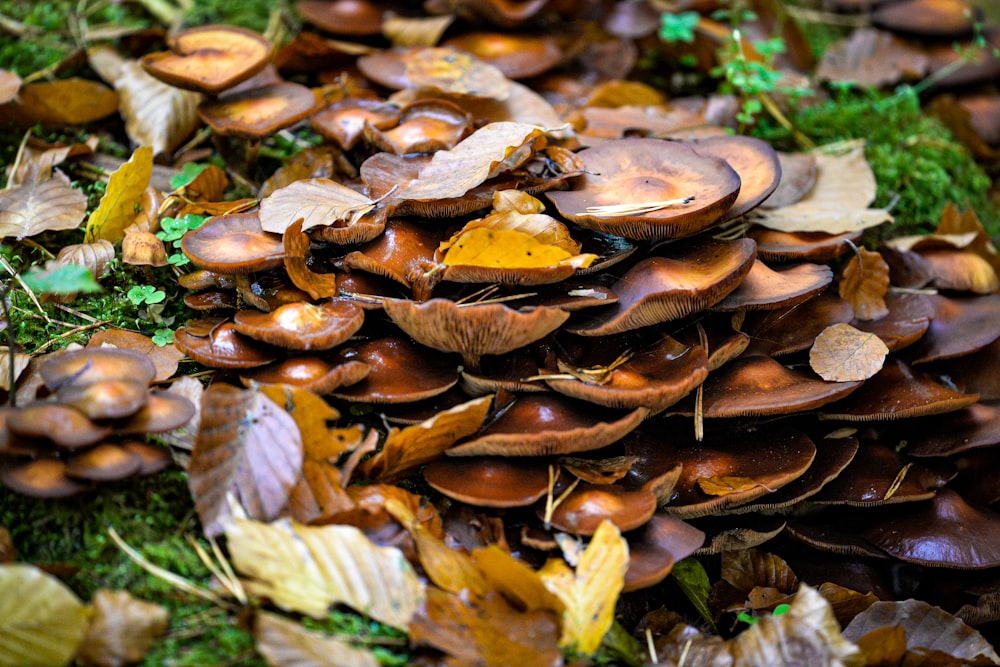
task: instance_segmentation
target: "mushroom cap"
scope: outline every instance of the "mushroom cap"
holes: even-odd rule
[[[140,466],[136,474],[142,476],[155,474],[167,468],[173,461],[169,448],[162,446],[134,440],[130,440],[121,445],[123,449],[139,457]]]
[[[1000,338],[984,348],[974,353],[939,363],[931,364],[935,371],[949,376],[960,390],[970,393],[978,393],[982,399],[989,400],[1000,399]]]
[[[205,290],[192,294],[186,294],[183,299],[186,306],[192,310],[201,312],[224,311],[234,311],[240,306],[236,291],[214,290]]]
[[[940,38],[956,38],[971,35],[977,18],[978,9],[964,0],[904,0],[880,7],[872,13],[871,20],[874,25],[893,31],[921,37]]]
[[[559,530],[577,535],[588,536],[593,534],[604,520],[610,521],[622,532],[633,530],[642,526],[653,517],[657,506],[655,493],[647,489],[629,489],[617,484],[607,485],[593,485],[586,483],[580,483],[559,504],[552,513],[549,523]],[[541,506],[537,512],[540,518],[544,518],[545,508]]]
[[[358,36],[379,35],[388,10],[380,4],[366,0],[298,0],[295,4],[295,9],[305,21],[325,31],[339,35]]]
[[[905,451],[911,457],[941,457],[950,456],[971,450],[1000,444],[1000,404],[995,401],[983,401],[944,415],[936,416],[932,418],[902,422],[903,434],[907,443]]]
[[[94,447],[68,457],[65,463],[65,474],[78,479],[99,482],[117,481],[131,476],[140,471],[143,461],[140,455],[129,451],[117,444],[102,443]]]
[[[399,155],[422,153],[431,153],[441,150],[450,150],[473,130],[471,116],[457,105],[447,100],[432,98],[417,100],[410,103],[400,110],[398,124],[384,128],[366,122],[364,128],[364,136],[368,143],[377,149]]]
[[[405,47],[399,46],[360,56],[356,61],[356,66],[366,78],[386,88],[394,90],[400,90],[408,87],[409,83],[406,74],[406,59],[408,55],[418,50],[417,47]]]
[[[584,160],[587,173],[575,180],[571,190],[547,192],[547,196],[563,216],[584,227],[632,239],[645,240],[683,237],[696,233],[718,221],[737,199],[740,189],[740,176],[722,159],[700,156],[687,144],[656,139],[624,139],[609,141],[582,151],[577,155]],[[638,205],[689,198],[694,197],[688,204],[662,207],[646,214],[599,216],[587,212],[588,207],[630,204]]]
[[[884,298],[889,311],[887,315],[876,320],[853,320],[849,323],[859,330],[873,333],[886,344],[890,351],[896,351],[918,342],[927,332],[934,313],[933,305],[926,294],[910,294],[891,292]]]
[[[855,522],[851,521],[845,522],[843,516],[836,521],[838,527],[832,527],[821,522],[822,516],[819,523],[813,522],[808,523],[796,521],[787,525],[786,530],[795,539],[821,551],[850,556],[859,556],[885,560],[891,559],[888,554],[865,539],[854,530]],[[848,530],[840,529],[845,525],[851,526]]]
[[[282,267],[284,260],[284,247],[280,235],[264,232],[257,213],[240,213],[214,216],[197,229],[186,233],[181,241],[181,249],[196,267],[220,273],[248,273]]]
[[[739,286],[718,303],[712,309],[723,311],[746,310],[770,310],[791,307],[809,300],[823,290],[833,281],[833,270],[825,264],[804,263],[777,270],[772,269],[758,258]]]
[[[182,427],[188,423],[196,413],[195,405],[185,397],[174,393],[163,391],[152,391],[146,404],[126,421],[116,426],[116,432],[126,434],[148,434],[168,432]]]
[[[536,344],[523,347],[503,355],[492,356],[481,359],[479,368],[474,372],[464,368],[461,374],[461,386],[470,395],[483,395],[496,392],[501,389],[516,393],[533,393],[549,391],[542,383],[533,379],[538,373],[550,348],[543,340]]]
[[[876,442],[863,444],[848,467],[810,500],[821,505],[844,505],[864,507],[915,501],[928,499],[934,496],[936,490],[948,480],[948,476],[943,477],[922,466],[915,465],[903,470],[907,462],[888,445]]]
[[[85,384],[105,380],[132,380],[147,384],[153,380],[156,374],[155,364],[146,356],[135,351],[118,348],[102,347],[67,351],[48,357],[40,364],[39,371],[47,387],[51,390],[55,390],[67,384]]]
[[[618,295],[618,301],[600,314],[592,315],[589,310],[581,323],[568,325],[567,330],[580,336],[606,336],[681,318],[706,309],[717,303],[738,287],[753,265],[755,254],[754,242],[744,238],[728,242],[701,239],[677,247],[673,257],[653,256],[640,261],[611,286],[612,291]]]
[[[14,434],[27,437],[48,439],[61,448],[70,449],[85,447],[98,443],[110,434],[112,430],[110,426],[96,424],[75,408],[54,403],[38,402],[19,408],[7,416],[7,427]]]
[[[674,564],[691,555],[704,544],[705,536],[704,532],[687,523],[663,513],[657,513],[638,530],[627,535],[629,547],[629,564],[626,572],[623,593],[650,587],[662,581],[670,572]]]
[[[747,233],[757,244],[757,252],[761,259],[772,262],[790,262],[799,261],[828,262],[846,253],[853,245],[859,243],[862,235],[861,231],[847,232],[840,234],[828,234],[824,232],[787,232],[769,229],[765,227],[753,226]]]
[[[463,51],[495,67],[510,79],[519,79],[537,76],[552,68],[562,60],[563,55],[561,50],[551,38],[521,34],[493,32],[469,32],[448,39],[442,45],[459,51]]]
[[[177,330],[174,335],[174,344],[182,352],[195,361],[210,368],[231,369],[253,368],[271,363],[282,356],[281,350],[238,333],[233,322],[209,319],[192,321]]]
[[[767,199],[761,203],[761,208],[772,209],[791,205],[801,200],[815,185],[817,174],[816,157],[810,153],[791,153],[779,151],[778,158],[781,169],[781,177],[777,187]]]
[[[304,302],[288,303],[268,313],[254,310],[239,310],[234,317],[234,326],[237,331],[254,339],[291,350],[324,350],[336,347],[354,335],[364,322],[364,311],[357,304],[347,301],[337,301],[329,300],[316,305]]]
[[[216,133],[222,136],[233,136],[253,140],[262,139],[305,118],[316,107],[316,97],[312,90],[300,84],[289,82],[281,82],[226,95],[217,99],[203,101],[197,109],[199,117]]]
[[[698,140],[690,145],[701,155],[723,159],[739,176],[741,183],[738,197],[731,207],[722,217],[723,221],[738,218],[758,206],[774,192],[782,176],[781,166],[777,152],[765,141],[751,137],[740,135],[722,135]]]
[[[533,394],[519,397],[502,411],[496,419],[473,438],[446,451],[449,456],[495,455],[506,456],[541,456],[595,450],[613,443],[640,424],[649,412],[646,408],[639,408],[627,413],[615,412],[549,394]]]
[[[447,458],[428,463],[423,470],[424,479],[433,488],[452,499],[479,507],[492,507],[497,508],[520,507],[530,505],[545,495],[549,484],[549,467],[536,459],[520,459],[508,457],[476,457],[472,458]]]
[[[141,59],[141,65],[149,74],[171,85],[185,89],[214,94],[252,77],[266,67],[273,54],[273,45],[259,33],[248,29],[226,25],[209,25],[185,30],[168,39],[168,44],[172,51],[149,54]]]
[[[87,486],[66,476],[65,464],[62,460],[49,458],[42,458],[21,464],[3,468],[0,472],[0,481],[8,488],[23,495],[39,498],[64,498],[86,490]]]
[[[775,310],[748,311],[744,324],[744,329],[751,337],[750,343],[747,349],[747,354],[777,356],[807,350],[823,330],[834,324],[851,322],[854,314],[852,306],[833,292],[827,291],[803,303]]]
[[[385,229],[381,236],[359,249],[349,253],[340,260],[342,267],[365,271],[394,280],[404,285],[410,286],[410,273],[416,267],[433,265],[434,252],[443,239],[444,229],[419,224],[407,219],[393,218],[386,223]]]
[[[400,111],[397,106],[382,99],[350,97],[331,104],[314,114],[310,119],[313,128],[324,137],[336,143],[344,150],[351,150],[362,137],[366,126],[384,130],[395,126],[400,121]]]
[[[242,371],[240,375],[242,383],[257,382],[263,384],[286,384],[308,390],[320,395],[325,395],[340,387],[352,385],[364,379],[372,369],[368,363],[359,361],[352,361],[336,364],[322,357],[311,355],[300,355],[277,361],[268,365]]]
[[[915,506],[907,506],[907,512],[878,523],[865,532],[865,538],[897,559],[926,566],[973,570],[1000,566],[1000,515],[990,510],[978,508],[968,504],[954,491],[946,488],[940,490],[932,500]]]
[[[1000,337],[1000,293],[968,297],[948,297],[937,294],[928,296],[933,306],[934,314],[926,333],[914,348],[912,363],[916,364],[962,356],[982,349]]]
[[[146,404],[150,395],[146,382],[137,380],[101,380],[85,384],[75,383],[63,386],[56,392],[57,400],[78,410],[92,420],[124,418],[133,414]]]
[[[336,363],[361,362],[368,364],[371,370],[364,379],[347,387],[342,387],[329,393],[333,396],[346,400],[367,403],[408,403],[442,394],[458,382],[458,367],[453,357],[432,353],[403,337],[387,336],[341,346],[330,359]]]

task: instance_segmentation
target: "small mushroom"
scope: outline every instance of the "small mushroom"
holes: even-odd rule
[[[79,411],[73,408],[55,403],[38,402],[19,408],[7,416],[7,427],[14,434],[27,437],[48,439],[59,447],[67,449],[76,449],[93,445],[99,442],[109,435],[112,430],[110,426],[96,424]]]
[[[248,273],[276,268],[283,266],[284,248],[280,235],[263,232],[258,215],[254,212],[214,216],[196,230],[186,233],[181,242],[181,249],[196,267],[222,274]]]
[[[549,469],[534,459],[518,459],[510,457],[476,457],[472,458],[447,458],[431,462],[424,467],[423,473],[425,481],[433,488],[452,499],[479,507],[507,508],[531,505],[547,493],[549,481]]]
[[[215,320],[195,320],[178,329],[174,335],[174,344],[178,349],[197,362],[211,368],[239,369],[252,368],[268,364],[282,356],[279,349],[238,333],[232,322]]]
[[[142,467],[142,457],[125,449],[117,444],[102,443],[94,447],[67,458],[65,465],[65,474],[71,477],[96,482],[104,482],[121,480],[136,474]]]
[[[349,361],[337,364],[321,357],[310,355],[299,355],[256,368],[242,371],[240,376],[243,383],[256,382],[263,384],[285,384],[295,386],[322,395],[329,394],[339,387],[352,385],[364,379],[371,372],[371,367],[368,363],[360,361]]]
[[[147,403],[149,395],[148,387],[146,382],[134,380],[102,380],[85,384],[76,383],[63,386],[55,393],[60,403],[75,408],[92,420],[113,419],[127,417],[135,413]]]
[[[0,482],[10,489],[23,495],[39,498],[65,498],[86,490],[87,486],[66,476],[65,463],[61,460],[50,458],[42,458],[18,465],[3,468],[0,472]]]
[[[364,379],[347,387],[342,387],[329,393],[333,396],[345,400],[368,403],[407,403],[432,397],[444,393],[458,382],[458,367],[451,357],[433,353],[410,342],[404,337],[388,336],[341,346],[330,358],[334,363],[361,362],[368,364],[371,370]]]
[[[577,535],[587,536],[592,535],[603,521],[608,520],[624,532],[639,528],[652,518],[657,506],[656,497],[653,492],[645,488],[629,489],[617,484],[613,485],[593,485],[581,482],[558,505],[548,518],[551,525],[559,530]],[[541,519],[547,517],[543,506],[537,512]]]
[[[68,351],[46,358],[40,366],[39,371],[47,387],[54,390],[68,384],[86,384],[103,380],[131,380],[147,384],[153,380],[156,374],[155,366],[148,357],[135,351],[116,348],[103,347]]]

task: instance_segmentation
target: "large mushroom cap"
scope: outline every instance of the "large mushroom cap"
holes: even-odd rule
[[[242,369],[262,366],[277,360],[281,355],[281,351],[277,348],[255,340],[239,333],[232,322],[208,319],[189,322],[175,332],[174,343],[177,348],[189,357],[201,364],[211,368]]]
[[[948,297],[938,294],[926,297],[932,302],[934,314],[926,333],[915,347],[913,363],[918,364],[932,361],[957,357],[974,352],[988,345],[1000,337],[1000,294],[965,297]]]
[[[549,485],[549,468],[534,459],[519,459],[508,457],[476,457],[472,458],[451,458],[434,461],[426,465],[423,472],[425,481],[432,487],[448,497],[474,506],[499,508],[528,506],[544,496]]]
[[[682,237],[696,233],[720,219],[738,197],[740,186],[740,177],[724,160],[699,155],[686,144],[655,139],[626,139],[610,141],[579,152],[587,171],[570,190],[545,193],[563,216],[584,227],[629,238],[646,240]],[[592,207],[620,206],[625,204],[639,206],[647,205],[655,209],[650,212],[626,214],[612,212],[606,215]],[[678,203],[692,197],[688,203]]]
[[[360,361],[349,361],[337,364],[318,356],[302,355],[281,360],[268,365],[241,372],[241,380],[246,384],[253,381],[263,384],[286,384],[302,388],[321,395],[327,394],[342,386],[348,386],[359,382],[367,376],[371,369],[368,363]]]
[[[741,183],[739,195],[729,210],[724,213],[723,220],[731,220],[739,217],[758,206],[774,192],[782,176],[781,166],[777,152],[766,142],[752,137],[740,135],[724,135],[702,139],[692,144],[692,148],[701,155],[723,159],[739,175]]]
[[[197,229],[185,234],[181,242],[181,249],[196,267],[220,273],[247,273],[277,268],[284,264],[284,246],[280,235],[263,232],[257,212],[214,216]]]
[[[56,394],[61,403],[75,408],[92,420],[124,418],[133,414],[146,404],[149,394],[147,382],[134,380],[102,380],[86,384],[72,384],[61,387]]]
[[[453,37],[444,42],[443,46],[468,53],[500,70],[508,78],[519,79],[537,76],[555,66],[562,58],[562,52],[552,39],[546,37],[494,32],[476,32]]]
[[[223,136],[232,136],[255,140],[260,140],[305,118],[316,106],[315,94],[308,88],[297,83],[282,82],[227,95],[215,100],[204,101],[198,108],[198,115],[216,133]]]
[[[333,348],[350,338],[363,324],[364,312],[359,305],[346,301],[326,301],[317,305],[304,302],[288,303],[268,313],[252,310],[241,310],[234,315],[234,326],[237,331],[254,339],[291,350],[324,350]]]
[[[977,15],[976,7],[964,0],[904,0],[880,7],[873,12],[871,19],[876,26],[897,32],[920,37],[941,38],[957,38],[972,34]]]
[[[154,379],[156,372],[155,365],[148,357],[136,351],[102,347],[68,351],[47,358],[40,366],[40,373],[47,387],[53,391],[67,384],[81,385],[104,380],[130,380],[147,384]]]
[[[804,263],[777,270],[772,269],[762,261],[758,259],[739,286],[712,308],[723,311],[744,310],[768,310],[791,307],[808,300],[823,290],[833,281],[833,271],[829,266],[822,264]]]
[[[378,35],[388,10],[379,3],[362,0],[298,0],[295,4],[295,8],[305,21],[325,31],[339,35],[360,36]]]
[[[168,432],[182,427],[188,423],[195,414],[196,409],[194,404],[186,397],[166,391],[152,391],[146,404],[126,421],[116,426],[116,432],[126,434],[147,434]]]
[[[83,452],[73,455],[66,460],[66,474],[75,478],[99,482],[115,481],[127,478],[140,471],[143,461],[142,457],[116,444],[102,443]]]
[[[623,591],[627,592],[650,587],[662,581],[671,571],[675,563],[691,555],[704,543],[705,533],[691,525],[668,515],[657,512],[641,529],[628,535],[629,551],[629,566],[626,573]]]

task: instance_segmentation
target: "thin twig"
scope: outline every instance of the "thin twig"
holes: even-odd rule
[[[109,324],[111,321],[99,321],[87,325],[81,326],[66,332],[56,337],[51,339],[42,345],[35,349],[34,353],[39,353],[49,347],[54,345],[60,341],[72,336]]]

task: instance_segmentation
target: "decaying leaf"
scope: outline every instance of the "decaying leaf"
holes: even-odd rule
[[[0,104],[5,104],[15,97],[21,85],[22,81],[20,77],[13,71],[6,69],[0,69]]]
[[[0,390],[10,391],[10,350],[8,346],[0,346]],[[31,355],[15,351],[14,358],[14,380],[17,381],[21,374],[27,367],[31,361]]]
[[[302,467],[302,438],[294,418],[260,391],[246,390],[216,382],[203,396],[201,406],[201,421],[189,468],[189,485],[206,535],[213,536],[222,533],[224,520],[229,514],[227,495],[232,494],[253,517],[268,520],[275,519],[288,500]]]
[[[164,607],[134,597],[126,591],[112,591],[103,589],[96,592],[91,601],[93,616],[76,659],[84,665],[104,667],[116,667],[141,662],[153,645],[154,641],[168,631],[169,615]]]
[[[256,651],[264,657],[268,664],[274,667],[376,667],[380,664],[373,654],[362,649],[356,648],[341,640],[308,630],[300,624],[273,613],[260,611],[256,616],[253,631]]]
[[[838,288],[839,296],[853,306],[856,319],[862,320],[875,320],[885,316],[889,312],[884,299],[889,287],[889,267],[880,254],[863,248],[858,248],[856,253],[844,268]]]
[[[741,493],[762,485],[752,478],[735,476],[713,476],[699,478],[696,481],[700,490],[707,495],[716,496],[724,496],[736,493]]]
[[[126,133],[134,144],[151,147],[153,155],[169,155],[198,128],[201,122],[197,114],[197,107],[204,97],[201,93],[184,90],[157,80],[146,72],[137,61],[131,60],[123,63],[113,84],[120,98],[120,111],[125,120]]]
[[[302,231],[319,226],[343,227],[354,223],[375,207],[375,202],[362,194],[330,179],[304,179],[278,189],[261,202],[260,215],[261,225],[264,231],[282,233],[295,221],[302,217]]]
[[[827,327],[817,337],[809,351],[810,367],[824,380],[838,382],[865,380],[875,375],[882,367],[889,350],[883,341],[873,333],[861,331],[846,323],[839,323]]]
[[[490,98],[503,101],[509,94],[509,81],[496,67],[477,59],[466,53],[449,48],[439,47],[418,49],[407,56],[405,60],[405,77],[410,86],[432,89],[448,93]]]
[[[342,603],[392,627],[406,629],[414,613],[424,599],[424,586],[398,548],[374,546],[362,532],[353,526],[335,525],[311,527],[284,520],[269,524],[237,518],[227,524],[225,531],[233,564],[238,571],[252,580],[244,583],[249,592],[264,596],[283,609],[300,612],[316,618],[324,618],[333,604]]]
[[[824,81],[851,82],[862,87],[878,88],[899,83],[901,80],[919,78],[927,74],[929,57],[924,50],[888,32],[870,28],[859,28],[848,37],[831,45],[825,52],[816,70],[816,76]]]
[[[33,236],[46,231],[74,229],[80,225],[86,213],[87,197],[80,191],[71,186],[69,178],[60,172],[54,172],[51,177],[40,181],[37,176],[27,179],[19,186],[0,191],[0,238],[10,237],[21,238]]]
[[[382,23],[382,33],[395,46],[430,47],[436,45],[445,31],[454,20],[455,16],[448,14],[439,16],[419,17],[414,18],[395,15],[388,16]]]
[[[59,125],[82,125],[114,114],[118,109],[118,99],[115,93],[102,83],[86,79],[75,77],[61,80],[23,84],[18,94],[18,101],[24,113],[35,122]]]
[[[88,220],[85,232],[85,242],[91,243],[102,239],[115,244],[122,239],[126,227],[131,224],[135,216],[135,209],[149,183],[152,172],[153,150],[148,146],[141,146],[134,151],[130,159],[112,173],[105,192],[97,209],[93,212]]]
[[[179,362],[185,356],[172,344],[157,346],[150,337],[136,332],[118,328],[110,328],[96,332],[88,342],[87,347],[104,346],[135,350],[148,357],[153,362],[156,372],[153,383],[162,382],[172,377],[177,370]],[[197,406],[200,401],[200,396],[191,401]]]
[[[200,428],[202,399],[205,390],[201,383],[191,376],[183,375],[171,384],[167,392],[185,397],[195,406],[195,413],[185,426],[160,436],[165,442],[173,447],[188,451],[192,451]]]
[[[42,667],[60,667],[68,663],[80,644],[87,629],[90,612],[62,582],[31,565],[13,563],[0,565],[0,667],[22,667],[27,664]]]
[[[312,298],[317,300],[335,296],[338,292],[335,274],[330,273],[324,274],[311,271],[308,266],[306,256],[310,248],[311,241],[308,235],[301,231],[302,219],[294,221],[284,232],[283,241],[285,252],[284,265],[289,278],[295,286],[307,292]]]
[[[750,548],[723,552],[720,573],[721,578],[742,593],[748,593],[756,587],[774,588],[785,594],[794,593],[799,585],[799,580],[786,561],[777,555]]]
[[[529,611],[546,610],[562,615],[565,610],[565,605],[561,597],[550,590],[537,572],[497,545],[492,545],[472,550],[471,556],[475,565],[492,587],[501,593],[518,607]]]
[[[592,655],[598,648],[604,635],[613,623],[615,606],[619,594],[624,584],[624,576],[628,566],[628,545],[615,525],[604,519],[595,532],[573,572],[562,559],[549,559],[539,572],[546,587],[562,600],[565,606],[562,623],[561,647],[574,649],[587,655]]]
[[[95,279],[100,279],[104,277],[108,266],[115,256],[114,246],[109,242],[102,239],[94,243],[74,244],[64,246],[59,252],[56,258],[57,262],[82,266],[88,269]]]

